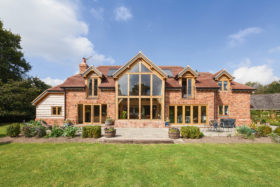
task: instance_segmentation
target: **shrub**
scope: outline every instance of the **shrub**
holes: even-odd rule
[[[82,133],[82,137],[85,138],[97,138],[101,137],[101,126],[85,126],[87,127],[83,127]]]
[[[273,141],[277,143],[280,143],[280,135],[279,135],[275,133],[271,133],[270,136]]]
[[[265,119],[261,119],[261,122],[259,123],[264,124],[266,123],[266,120]]]
[[[169,132],[174,133],[179,132],[180,134],[180,130],[178,128],[174,128],[173,126],[173,128],[169,128]]]
[[[64,132],[63,129],[59,128],[61,127],[55,126],[54,126],[51,131],[51,133],[47,136],[52,137],[58,137],[62,136]]]
[[[256,130],[255,135],[258,137],[263,137],[267,136],[272,132],[272,128],[266,125],[263,125],[259,126]]]
[[[31,137],[35,136],[36,131],[34,127],[31,125],[25,125],[23,128],[23,132],[25,137]]]
[[[196,139],[200,138],[200,129],[198,127],[190,126],[185,126],[187,127],[182,127],[181,130],[181,135],[183,138],[187,138]]]
[[[63,136],[69,137],[73,137],[71,138],[75,137],[76,133],[78,130],[78,128],[76,127],[70,126],[66,126],[68,127],[65,127],[63,132]]]
[[[280,136],[280,127],[277,127],[274,131],[274,133]]]
[[[19,136],[20,132],[20,123],[16,123],[12,124],[8,126],[6,131],[8,136],[12,137],[16,137]]]
[[[35,136],[39,138],[46,136],[47,132],[46,134],[46,127],[42,126],[41,123],[37,122],[31,122],[30,124],[30,122],[22,128],[24,136],[27,137],[33,137]]]
[[[105,128],[104,131],[109,132],[113,132],[115,130],[114,127],[107,127],[109,128]]]
[[[43,126],[37,126],[39,127],[35,127],[36,135],[34,136],[40,137],[38,138],[46,136],[46,128]]]
[[[238,134],[242,137],[247,139],[250,138],[248,139],[252,139],[254,138],[253,131],[253,130],[245,125],[241,126],[236,128]]]
[[[277,122],[271,122],[270,125],[275,126],[280,126],[280,122],[276,121]]]

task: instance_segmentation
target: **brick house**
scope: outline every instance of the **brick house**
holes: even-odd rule
[[[250,123],[250,97],[254,88],[235,82],[233,77],[224,69],[214,74],[206,72],[199,72],[195,71],[189,66],[184,67],[178,66],[158,66],[149,59],[140,51],[138,54],[122,66],[88,66],[84,57],[80,66],[80,73],[66,79],[64,83],[56,86],[45,91],[41,94],[32,102],[36,107],[36,119],[41,119],[51,125],[55,124],[62,125],[65,119],[69,119],[75,124],[103,124],[107,116],[115,119],[115,127],[164,127],[165,120],[169,119],[171,125],[197,125],[208,124],[209,120],[225,118],[235,118],[237,125],[247,124]]]

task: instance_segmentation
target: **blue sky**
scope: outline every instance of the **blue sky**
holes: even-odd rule
[[[232,1],[174,1],[170,0],[154,1],[119,1],[107,0],[69,1],[65,0],[59,1],[41,1],[29,0],[22,2],[14,0],[2,0],[0,4],[0,18],[4,23],[5,27],[22,36],[23,50],[27,59],[33,67],[30,74],[34,76],[38,76],[50,84],[57,84],[78,71],[78,65],[83,57],[94,56],[87,62],[91,65],[123,65],[140,50],[155,63],[159,65],[177,65],[184,66],[189,65],[195,70],[215,72],[225,67],[239,82],[256,81],[266,84],[274,80],[278,80],[280,76],[280,26],[279,22],[280,12],[280,1]]]

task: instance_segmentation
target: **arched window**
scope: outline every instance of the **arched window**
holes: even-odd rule
[[[136,63],[122,75],[117,81],[117,106],[117,118],[120,119],[162,119],[163,101],[163,80],[158,75],[158,74],[149,69],[144,61]]]

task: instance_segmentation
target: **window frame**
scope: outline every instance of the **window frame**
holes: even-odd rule
[[[116,82],[115,84],[116,88],[116,119],[121,120],[163,120],[164,112],[164,88],[165,82],[161,75],[158,73],[152,68],[151,68],[149,64],[143,60],[138,60],[132,65],[124,72],[122,74]],[[132,99],[135,98],[139,99],[139,115],[138,119],[130,119],[130,99]],[[133,75],[139,75],[139,91],[138,95],[131,95],[130,92],[130,76]],[[150,100],[150,118],[148,119],[142,119],[141,114],[142,116],[142,99],[146,99],[144,98],[149,98]],[[118,104],[119,99],[126,98],[127,100],[127,117],[128,118],[124,119],[119,118],[119,102]],[[142,95],[142,83],[141,78],[142,80],[142,75],[150,75],[150,95]],[[127,76],[127,88],[128,92],[126,96],[119,95],[119,83],[118,83],[122,76]],[[160,99],[161,103],[159,104],[161,105],[160,110],[160,119],[153,119],[153,99],[156,98]],[[153,95],[153,77],[155,76],[161,80],[161,95]],[[139,68],[139,72],[130,72],[130,68],[131,70],[135,65],[140,67]],[[141,71],[142,67],[143,64],[150,72],[143,72]]]
[[[174,107],[174,123],[170,122],[170,124],[179,125],[197,125],[208,124],[208,120],[209,116],[208,111],[208,104],[179,104],[177,105],[169,105],[168,108],[168,119],[170,116],[170,107]],[[193,116],[194,107],[198,107],[198,123],[194,123]],[[182,123],[178,123],[178,115],[177,110],[178,112],[178,106],[181,107],[182,105],[182,114],[183,118],[182,119]],[[202,116],[201,109],[202,107],[206,107],[206,119],[205,123],[202,123]],[[190,123],[186,123],[186,108],[187,106],[190,107]]]
[[[219,90],[220,91],[229,91],[230,89],[230,82],[227,78],[226,80],[224,79],[220,79],[222,80],[218,80]],[[224,85],[225,87],[225,82],[227,82],[227,89],[225,89]],[[219,82],[221,82],[221,86],[220,87]]]
[[[195,84],[195,80],[194,76],[192,76],[188,75],[188,76],[183,77],[181,81],[182,87],[182,98],[190,99],[194,98]],[[191,93],[190,97],[188,94],[189,88],[189,80],[191,80]],[[185,80],[185,85],[183,85],[183,83]],[[184,92],[185,90],[185,95],[187,96],[184,96]]]
[[[62,106],[51,106],[51,115],[54,116],[62,116]],[[53,111],[53,109],[55,108],[55,114],[53,114],[54,109]],[[58,114],[59,109],[58,111],[58,109],[60,108],[60,114]]]
[[[218,116],[229,116],[229,109],[229,105],[225,104],[226,105],[218,105]],[[222,106],[222,111],[220,115],[220,112],[220,106]],[[227,106],[227,112],[228,114],[225,114],[225,109]]]
[[[99,89],[98,87],[100,83],[99,81],[99,77],[95,76],[90,76],[87,81],[87,96],[90,98],[98,97],[99,92],[98,88]],[[90,79],[91,81],[91,90],[90,87]],[[90,89],[91,91],[91,96],[89,93]],[[95,88],[95,86],[96,84],[94,83],[97,83],[97,85]],[[96,95],[95,93],[95,89],[96,88]]]

